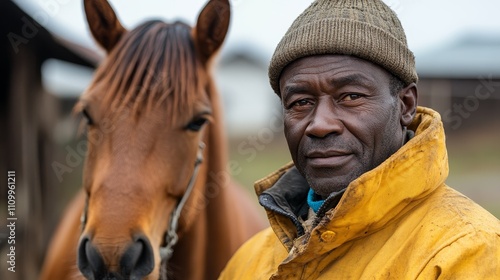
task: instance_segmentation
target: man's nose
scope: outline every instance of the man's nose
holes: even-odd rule
[[[324,98],[319,100],[318,100],[317,104],[311,117],[311,119],[305,131],[305,134],[310,137],[317,138],[323,138],[331,134],[342,134],[344,127],[343,123],[337,114],[339,113],[332,98]]]

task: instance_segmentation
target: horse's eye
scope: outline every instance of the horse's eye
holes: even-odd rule
[[[92,125],[94,123],[91,116],[90,115],[86,109],[83,109],[82,111],[82,115],[84,116],[86,120],[88,125]]]
[[[186,126],[186,129],[197,132],[197,131],[201,130],[201,129],[203,126],[208,120],[206,117],[197,117]]]

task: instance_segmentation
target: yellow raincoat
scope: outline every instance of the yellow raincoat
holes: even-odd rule
[[[416,135],[393,155],[376,168],[364,174],[350,184],[335,207],[318,216],[309,230],[295,214],[304,212],[307,188],[299,186],[305,184],[291,174],[299,172],[290,164],[256,183],[256,190],[267,212],[271,227],[256,235],[239,249],[220,276],[221,280],[268,279],[495,279],[500,279],[500,221],[468,198],[445,185],[448,172],[448,166],[444,132],[439,114],[429,109],[419,107],[414,122],[410,128]],[[272,189],[278,185],[286,186],[273,195]]]

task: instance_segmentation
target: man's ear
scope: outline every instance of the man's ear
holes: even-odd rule
[[[84,8],[91,33],[95,39],[109,54],[121,37],[126,31],[124,27],[121,24],[112,8],[107,0],[84,0]]]
[[[409,126],[412,122],[416,114],[418,95],[417,88],[415,83],[411,83],[411,84],[404,88],[398,93],[401,107],[401,126]]]

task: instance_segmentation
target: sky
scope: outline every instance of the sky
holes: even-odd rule
[[[425,52],[455,39],[462,34],[479,32],[500,34],[500,20],[498,16],[500,9],[500,0],[384,0],[398,15],[406,32],[410,49],[417,54]],[[312,1],[308,0],[230,0],[232,7],[232,20],[228,38],[224,47],[228,49],[237,46],[245,45],[263,53],[265,59],[269,58],[282,35],[284,34],[292,22]],[[16,2],[50,30],[58,34],[95,49],[95,45],[89,34],[83,12],[82,1],[70,0],[16,0]],[[145,0],[137,1],[109,0],[125,27],[131,28],[147,18],[158,18],[166,20],[181,19],[192,25],[195,21],[198,13],[206,0]]]

